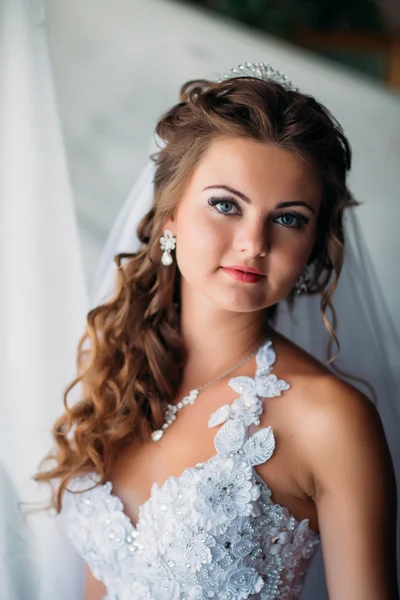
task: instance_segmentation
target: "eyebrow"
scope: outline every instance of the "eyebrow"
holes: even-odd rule
[[[223,189],[237,196],[242,199],[245,203],[251,204],[251,200],[247,196],[241,192],[227,185],[212,185],[204,188],[203,191],[210,189]],[[276,205],[276,209],[286,208],[293,206],[302,206],[306,208],[315,215],[315,211],[313,207],[307,203],[303,201],[285,201]]]

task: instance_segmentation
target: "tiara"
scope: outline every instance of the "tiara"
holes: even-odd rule
[[[297,90],[287,76],[279,70],[275,70],[270,64],[262,62],[252,62],[254,63],[247,62],[231,69],[231,71],[220,76],[216,83],[219,83],[227,79],[238,77],[254,77],[266,81],[272,80],[278,83],[287,89],[293,90]]]

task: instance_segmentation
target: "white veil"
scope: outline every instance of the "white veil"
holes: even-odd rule
[[[340,353],[334,364],[354,377],[365,379],[375,392],[376,403],[386,434],[396,472],[397,486],[400,480],[400,410],[398,394],[400,374],[391,363],[391,357],[400,357],[400,343],[380,289],[370,256],[358,224],[355,209],[351,208],[346,211],[344,228],[346,240],[346,255],[338,286],[333,299],[338,321],[337,332],[340,343]],[[139,221],[152,206],[154,166],[150,161],[134,185],[113,226],[103,250],[94,283],[91,305],[97,306],[113,295],[116,268],[113,258],[117,253],[137,251],[139,246],[136,230]],[[324,363],[329,337],[320,315],[318,296],[302,296],[296,299],[294,308],[291,315],[285,302],[280,306],[276,328]],[[324,600],[328,598],[325,582],[321,549],[311,565],[301,599],[306,600]],[[370,388],[351,379],[362,391],[371,397]],[[400,539],[398,525],[397,540]]]

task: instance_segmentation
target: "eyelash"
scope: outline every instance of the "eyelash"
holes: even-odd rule
[[[290,216],[297,220],[297,225],[286,225],[281,223],[277,223],[281,226],[290,229],[302,229],[310,220],[302,214],[296,211],[291,211],[282,213],[274,217],[274,220],[286,216]],[[240,207],[239,203],[235,200],[229,197],[226,198],[222,197],[216,198],[210,198],[208,202],[210,206],[214,207],[217,213],[224,216],[239,216],[238,214],[232,213],[225,213],[219,210],[215,207],[220,204],[230,204],[240,211]]]

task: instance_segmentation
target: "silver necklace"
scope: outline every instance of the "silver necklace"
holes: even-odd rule
[[[251,353],[234,366],[209,382],[198,388],[191,390],[188,395],[175,405],[168,404],[165,413],[165,421],[161,428],[152,432],[151,436],[153,441],[158,441],[163,437],[165,430],[176,420],[176,415],[181,409],[190,404],[194,404],[199,394],[203,391],[240,367],[258,353],[258,349]]]

